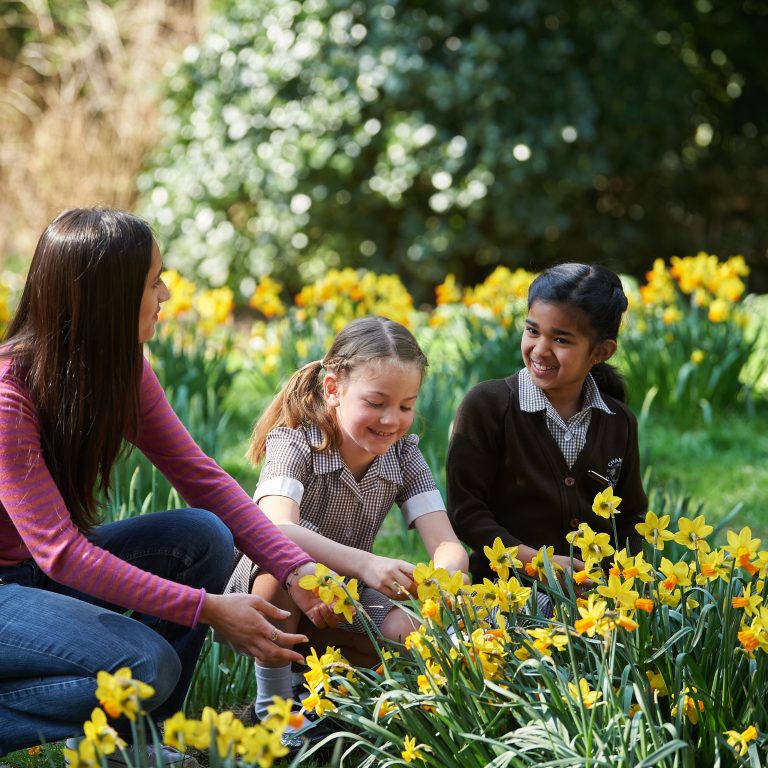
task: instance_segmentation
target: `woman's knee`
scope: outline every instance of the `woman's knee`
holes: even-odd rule
[[[130,637],[122,648],[119,661],[116,658],[111,671],[113,675],[119,668],[128,667],[133,678],[148,684],[154,689],[154,695],[145,702],[146,710],[151,711],[162,704],[174,691],[182,674],[181,662],[177,653],[168,641],[155,631],[135,621],[130,629]]]

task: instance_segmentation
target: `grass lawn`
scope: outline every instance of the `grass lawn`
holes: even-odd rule
[[[768,548],[768,507],[764,501],[768,486],[768,431],[762,427],[768,418],[768,405],[762,404],[753,415],[729,415],[708,426],[681,429],[658,417],[643,425],[640,436],[644,467],[651,469],[651,485],[675,495],[690,495],[693,501],[702,503],[702,512],[709,522],[719,521],[740,502],[743,506],[727,526],[732,529],[750,526],[754,535],[762,539],[764,547]]]

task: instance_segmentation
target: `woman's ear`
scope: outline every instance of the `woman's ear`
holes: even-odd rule
[[[323,394],[327,405],[334,408],[339,406],[339,384],[336,375],[332,373],[326,373],[326,374],[323,380]]]
[[[606,339],[602,341],[594,348],[592,357],[593,365],[606,361],[613,356],[617,349],[617,342],[613,339]]]

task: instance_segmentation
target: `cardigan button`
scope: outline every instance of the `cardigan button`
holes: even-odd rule
[[[568,487],[572,487],[575,485],[576,481],[574,477],[570,476],[566,476],[564,480],[564,484]]]
[[[578,518],[574,517],[571,519],[569,523],[571,528],[575,530],[578,529],[581,521]]]

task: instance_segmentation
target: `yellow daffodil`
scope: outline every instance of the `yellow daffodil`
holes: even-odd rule
[[[763,601],[762,595],[758,594],[752,594],[752,583],[747,583],[741,595],[734,595],[732,598],[732,607],[736,609],[743,609],[747,616],[757,615],[759,607]]]
[[[768,607],[761,606],[757,608],[750,624],[742,623],[741,628],[737,635],[740,642],[744,648],[749,653],[753,653],[758,647],[764,652],[768,652]]]
[[[533,639],[532,645],[544,656],[551,656],[553,650],[562,651],[568,644],[568,635],[559,631],[553,627],[536,627],[538,628],[527,629],[525,633]]]
[[[200,749],[208,749],[210,745],[210,731],[205,729],[201,721],[188,719],[182,712],[178,712],[164,722],[164,743],[183,752],[189,747]]]
[[[65,762],[70,768],[100,768],[101,762],[95,746],[89,739],[83,739],[79,743],[76,751],[66,747],[62,750]]]
[[[601,697],[603,693],[591,689],[588,682],[585,678],[580,678],[577,684],[570,682],[568,684],[568,690],[570,695],[573,699],[582,703],[586,709],[590,709]]]
[[[654,605],[653,600],[645,598],[638,598],[635,602],[634,606],[636,610],[641,610],[647,613],[651,613],[654,609]]]
[[[671,591],[680,586],[689,586],[691,583],[691,574],[692,564],[681,561],[673,563],[665,557],[662,558],[659,569],[666,578],[660,583],[664,589]]]
[[[594,594],[589,594],[586,605],[577,605],[577,608],[582,618],[574,621],[574,628],[578,634],[586,634],[590,637],[594,636],[598,628],[598,624],[603,618],[607,609],[607,604],[604,600],[600,599]]]
[[[343,615],[347,622],[351,624],[353,622],[356,611],[356,605],[359,601],[358,586],[357,579],[352,578],[344,584],[344,589],[339,585],[335,591],[335,599],[332,605],[334,613]]]
[[[417,587],[417,593],[420,601],[431,599],[439,602],[443,597],[456,595],[463,586],[463,575],[459,573],[451,574],[444,568],[435,568],[433,562],[421,563],[416,565],[412,578]]]
[[[653,572],[653,566],[645,560],[642,551],[634,556],[629,555],[625,548],[615,554],[612,567],[610,573],[621,577],[626,580],[633,578],[638,578],[641,582],[649,583],[655,580],[655,576]]]
[[[614,495],[612,486],[608,486],[605,490],[597,493],[593,502],[592,509],[595,514],[601,517],[608,519],[621,512],[618,508],[622,500],[620,497]]]
[[[670,522],[670,515],[663,515],[659,518],[653,511],[647,511],[644,522],[635,525],[636,531],[650,544],[656,549],[663,550],[665,542],[673,539],[674,535],[671,531],[667,530]]]
[[[625,580],[610,574],[607,585],[597,586],[597,592],[604,597],[612,599],[616,608],[632,609],[639,596],[638,592],[632,589],[634,579]]]
[[[84,732],[85,738],[92,742],[100,754],[109,755],[113,753],[118,747],[125,748],[126,742],[118,735],[116,730],[108,724],[107,717],[104,711],[97,707],[92,712],[90,720],[84,723]]]
[[[283,284],[279,281],[275,280],[269,276],[264,276],[259,281],[254,292],[249,299],[249,306],[261,313],[268,318],[278,317],[286,314],[286,308],[281,299],[280,295],[283,289]]]
[[[728,744],[741,756],[745,756],[749,749],[749,743],[757,739],[758,735],[757,729],[753,725],[749,725],[743,732],[732,730],[724,731]]]
[[[699,713],[704,711],[705,706],[703,701],[696,697],[697,692],[697,688],[690,688],[686,687],[681,694],[681,698],[683,713],[688,720],[694,725],[698,724]],[[679,708],[676,704],[671,710],[672,716],[676,716]]]
[[[514,568],[518,569],[522,567],[522,563],[517,557],[519,546],[505,547],[501,539],[497,536],[494,540],[492,547],[484,546],[484,552],[489,561],[490,567],[501,579],[506,580],[509,578],[509,573],[510,569]]]
[[[654,699],[668,695],[668,690],[666,684],[662,675],[658,672],[647,669],[646,674],[651,690],[654,695]]]
[[[426,636],[426,628],[422,625],[419,629],[414,631],[407,635],[404,642],[405,646],[408,650],[415,650],[422,658],[426,659],[431,658],[433,654],[431,645]]]
[[[302,705],[305,711],[313,711],[319,716],[323,716],[326,714],[335,710],[336,706],[332,701],[324,697],[321,696],[316,692],[311,693],[302,700]]]
[[[582,531],[582,537],[576,541],[581,553],[581,557],[585,564],[585,570],[589,572],[606,557],[608,557],[614,553],[614,549],[610,542],[610,535],[606,533],[597,533],[583,523],[584,527]]]
[[[404,748],[401,753],[403,760],[408,763],[414,762],[416,760],[424,761],[425,759],[423,754],[417,747],[415,737],[411,737],[405,736],[403,744]]]
[[[204,707],[201,717],[201,722],[204,730],[211,734],[215,735],[215,741],[217,753],[220,758],[233,757],[237,746],[243,735],[245,727],[241,721],[237,719],[231,711],[218,712],[211,707]]]
[[[734,558],[736,565],[746,571],[751,576],[758,572],[759,567],[751,561],[757,558],[759,546],[761,542],[759,538],[753,538],[750,527],[743,527],[738,534],[730,530],[726,532],[727,539],[727,543],[723,548]]]
[[[140,700],[149,698],[154,695],[154,690],[150,685],[134,679],[129,668],[125,667],[120,669],[113,675],[105,671],[99,671],[97,675],[97,685],[96,696],[100,704],[110,717],[116,718],[122,715],[133,721],[140,711]]]
[[[457,285],[455,275],[449,273],[446,277],[443,283],[435,287],[436,301],[437,305],[451,304],[460,302],[462,297],[461,291]]]
[[[562,567],[552,561],[554,554],[554,545],[547,547],[541,547],[534,556],[529,563],[525,563],[525,571],[528,575],[541,580],[545,579],[546,575],[545,566],[545,560],[549,561],[555,573],[562,571]]]
[[[440,666],[432,660],[427,660],[425,673],[417,676],[417,685],[421,693],[426,695],[439,693],[440,689],[446,685],[447,679]]]
[[[695,579],[696,583],[701,586],[717,579],[728,580],[730,570],[725,561],[724,553],[722,549],[717,549],[710,552],[703,552],[698,555],[697,573]]]
[[[314,593],[321,601],[327,605],[331,605],[336,597],[336,577],[324,564],[317,563],[315,569],[315,574],[304,575],[299,581],[299,586]]]
[[[178,318],[191,310],[196,287],[193,283],[186,279],[176,270],[167,270],[162,273],[161,278],[166,285],[171,297],[161,306],[160,317],[161,321],[171,318]]]
[[[277,731],[258,725],[245,730],[238,746],[238,753],[244,763],[257,765],[261,768],[271,768],[275,761],[288,754],[289,749],[281,743],[282,730]]]
[[[383,697],[378,699],[378,701],[374,711],[374,719],[385,719],[388,715],[393,714],[397,717],[397,708],[390,699],[384,698]]]
[[[700,515],[692,520],[686,517],[680,517],[678,521],[678,531],[673,537],[676,542],[692,550],[697,550],[700,552],[708,552],[710,548],[705,538],[713,532],[713,526],[706,523],[703,515]]]

